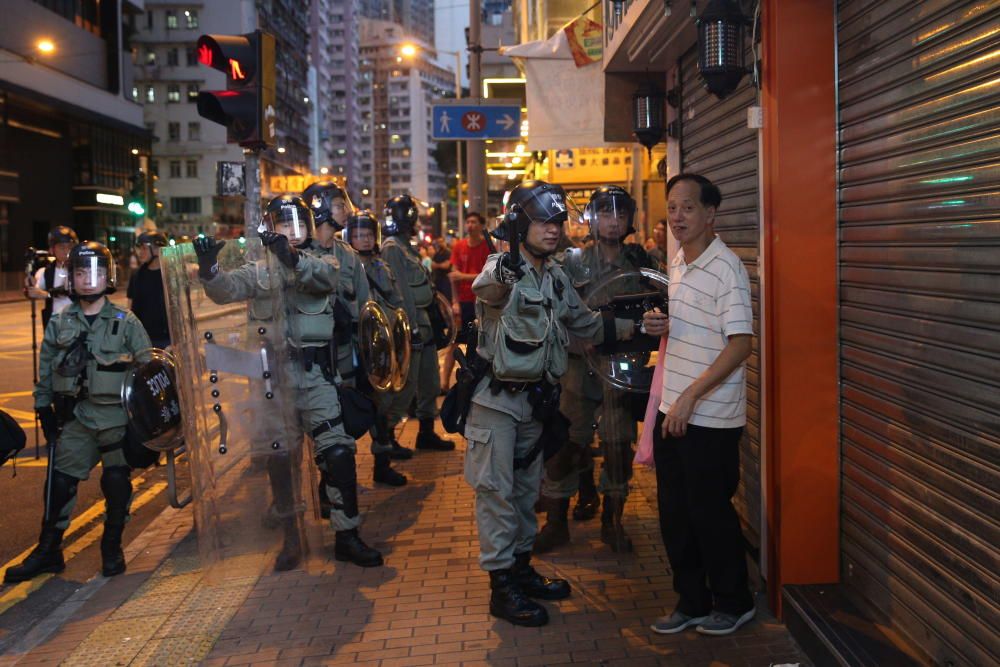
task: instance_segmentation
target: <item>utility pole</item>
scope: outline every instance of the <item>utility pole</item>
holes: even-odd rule
[[[486,191],[485,145],[482,140],[468,140],[467,145],[467,179],[470,209],[486,216]],[[469,26],[470,98],[482,99],[481,60],[482,56],[481,33],[482,18],[481,13],[481,0],[470,0],[470,21]]]
[[[254,148],[246,151],[244,157],[245,171],[244,175],[245,179],[244,234],[245,238],[257,238],[259,234],[257,228],[261,218],[260,197],[261,190],[260,173],[260,149]]]

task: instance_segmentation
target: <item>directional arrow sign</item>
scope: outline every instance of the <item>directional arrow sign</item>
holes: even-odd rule
[[[433,121],[432,136],[434,140],[503,139],[518,138],[520,134],[521,107],[517,104],[491,103],[485,101],[475,104],[448,103],[443,101],[432,106],[432,117]]]

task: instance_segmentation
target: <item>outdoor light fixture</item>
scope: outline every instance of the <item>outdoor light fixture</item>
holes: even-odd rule
[[[640,85],[632,97],[633,111],[633,133],[640,144],[645,147],[650,155],[652,147],[659,143],[662,139],[666,130],[665,115],[665,92],[652,82],[646,81]]]
[[[49,39],[43,38],[38,41],[36,45],[37,49],[41,52],[45,54],[52,54],[55,50],[55,46],[53,42]]]
[[[625,0],[612,0],[612,4],[614,20],[616,25],[621,22],[625,9]]]
[[[744,31],[749,22],[736,0],[711,0],[697,21],[699,58],[698,63],[699,71],[707,89],[721,100],[735,90],[748,70],[745,64]]]

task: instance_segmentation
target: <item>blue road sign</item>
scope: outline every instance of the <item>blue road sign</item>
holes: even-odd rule
[[[507,139],[520,137],[521,109],[519,105],[434,104],[432,108],[433,127],[432,136],[434,140]]]

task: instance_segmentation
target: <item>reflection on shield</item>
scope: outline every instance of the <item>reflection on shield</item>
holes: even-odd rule
[[[669,280],[666,275],[652,269],[642,268],[634,271],[620,271],[607,275],[591,288],[586,299],[587,306],[593,310],[612,311],[616,318],[632,320],[638,324],[642,322],[643,313],[656,307],[665,313],[667,309]],[[648,393],[651,384],[659,342],[658,338],[637,333],[632,340],[615,344],[613,353],[604,353],[593,348],[587,349],[586,358],[589,367],[597,376],[612,388],[639,393]]]
[[[259,239],[252,238],[243,243],[228,240],[218,256],[220,275],[212,280],[211,298],[198,276],[197,258],[190,243],[164,248],[161,257],[166,287],[168,317],[174,348],[184,436],[190,457],[191,483],[202,563],[214,573],[257,575],[271,564],[271,553],[293,529],[307,546],[304,531],[306,512],[318,514],[312,493],[317,485],[309,458],[302,453],[302,439],[295,404],[294,350],[289,343],[285,291],[289,283],[288,274],[261,249]]]
[[[158,452],[170,451],[179,447],[183,442],[181,412],[176,374],[176,362],[171,354],[156,348],[151,348],[136,355],[136,359],[128,367],[122,389],[122,403],[128,418],[128,426],[138,441],[148,448]]]
[[[457,328],[455,324],[455,318],[452,311],[452,302],[440,292],[435,292],[435,298],[428,311],[434,335],[436,350],[442,350],[453,345],[457,335]]]
[[[394,347],[392,328],[389,319],[381,307],[373,301],[368,301],[363,307],[359,315],[358,333],[361,367],[366,374],[371,385],[378,391],[386,391],[392,388],[396,358]]]
[[[395,358],[392,381],[392,391],[400,391],[405,386],[409,370],[411,355],[411,327],[404,309],[398,307],[393,314],[392,333],[393,347]]]

